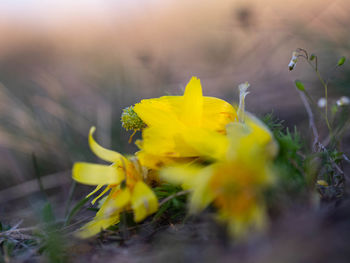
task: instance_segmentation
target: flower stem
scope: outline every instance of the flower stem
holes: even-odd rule
[[[331,136],[332,136],[332,130],[331,126],[329,122],[328,115],[328,82],[326,83],[322,77],[317,67],[314,67],[312,63],[308,60],[306,60],[311,67],[313,68],[316,73],[317,76],[324,88],[325,94],[326,103],[325,110],[325,116],[324,114],[325,121]]]

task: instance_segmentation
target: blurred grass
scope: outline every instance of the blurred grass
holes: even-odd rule
[[[350,57],[350,45],[348,34],[350,6],[346,1],[312,1],[309,6],[301,1],[294,1],[285,6],[275,1],[259,2],[224,1],[221,5],[208,1],[209,5],[180,4],[165,10],[158,10],[129,20],[121,21],[116,18],[110,25],[74,25],[42,31],[14,23],[0,23],[0,32],[5,40],[0,49],[0,98],[0,221],[13,224],[24,218],[24,226],[36,224],[39,220],[35,209],[44,205],[36,179],[32,155],[35,154],[45,190],[52,205],[52,212],[63,218],[71,181],[69,172],[75,161],[98,161],[88,149],[87,137],[90,126],[98,126],[98,140],[104,146],[121,152],[132,153],[138,148],[127,143],[130,134],[123,130],[119,120],[122,109],[139,101],[144,98],[181,93],[190,76],[195,75],[201,78],[205,95],[213,95],[232,101],[237,99],[236,85],[247,80],[252,84],[251,94],[247,98],[247,109],[261,116],[272,111],[290,127],[297,124],[301,135],[308,139],[308,123],[304,109],[294,88],[293,81],[297,75],[313,93],[321,97],[323,91],[312,72],[300,62],[292,73],[287,67],[292,51],[297,47],[303,47],[318,55],[321,61],[319,69],[327,75],[329,65],[335,65],[340,56]],[[341,71],[335,73],[330,86],[331,100],[335,101],[340,95],[350,96],[350,64],[346,63]],[[89,187],[79,186],[73,197],[74,202],[89,191]],[[350,152],[350,137],[345,135],[343,151]],[[291,238],[293,246],[299,240]],[[212,236],[205,232],[204,239]],[[270,241],[278,248],[277,241]],[[184,259],[194,258],[185,254]],[[11,245],[4,248],[10,252]],[[173,238],[183,238],[180,234]]]

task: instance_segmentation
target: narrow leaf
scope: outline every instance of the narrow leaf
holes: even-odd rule
[[[305,91],[305,89],[304,85],[300,80],[296,80],[295,83],[296,86],[298,90],[303,91]]]
[[[341,66],[345,63],[346,59],[344,56],[342,57],[338,60],[338,61],[337,65],[340,66]]]
[[[86,198],[83,199],[78,202],[72,209],[66,218],[65,221],[64,225],[67,226],[70,222],[71,220],[89,200],[90,199],[86,197]]]

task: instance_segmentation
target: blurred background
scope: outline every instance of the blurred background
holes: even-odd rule
[[[37,197],[40,188],[36,178],[41,175],[44,188],[50,190],[49,198],[60,205],[66,202],[72,180],[70,172],[73,163],[77,161],[98,161],[89,150],[87,142],[88,131],[91,126],[97,126],[97,140],[104,146],[125,153],[133,153],[137,148],[128,142],[129,133],[121,129],[120,116],[122,109],[145,98],[156,97],[166,94],[181,94],[191,76],[200,77],[205,95],[219,97],[231,102],[238,102],[237,84],[247,81],[251,84],[251,92],[247,98],[247,109],[259,116],[272,112],[290,127],[296,126],[308,136],[308,119],[294,84],[294,79],[301,79],[316,99],[323,96],[323,90],[314,73],[305,63],[299,63],[291,73],[287,68],[293,50],[300,47],[318,55],[320,72],[326,77],[342,55],[350,58],[350,4],[348,0],[311,0],[307,1],[249,0],[191,0],[126,0],[112,1],[90,0],[53,0],[49,1],[31,0],[1,0],[0,8],[0,220],[30,220],[29,212],[41,198]],[[330,95],[332,103],[342,95],[350,96],[350,66],[346,63],[334,76],[330,85]],[[349,153],[349,138],[345,138],[344,151]],[[87,192],[90,187],[80,186],[82,192]]]

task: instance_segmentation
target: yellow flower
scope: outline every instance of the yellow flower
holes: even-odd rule
[[[226,131],[225,126],[237,118],[236,110],[230,104],[220,99],[212,97],[206,97],[202,95],[202,89],[199,78],[193,77],[187,85],[183,96],[164,96],[159,98],[143,100],[134,106],[134,110],[141,119],[147,126],[142,133],[142,141],[138,142],[138,145],[141,150],[137,153],[140,162],[148,168],[157,169],[167,164],[182,162],[186,163],[200,156],[198,152],[191,144],[188,139],[196,136],[197,130],[205,130],[212,133],[225,134]]]
[[[72,172],[74,181],[89,185],[97,185],[96,189],[87,196],[89,196],[97,192],[105,186],[105,189],[91,202],[94,203],[109,191],[107,198],[103,201],[101,206],[94,219],[83,227],[78,233],[78,236],[84,238],[92,236],[104,229],[119,222],[120,213],[127,210],[133,210],[135,223],[141,221],[149,215],[157,211],[158,207],[158,202],[154,193],[143,180],[145,172],[135,157],[129,159],[118,153],[104,148],[94,140],[93,135],[96,127],[91,127],[89,135],[89,144],[92,151],[100,158],[105,161],[112,163],[112,165],[107,165],[87,163],[75,163]]]
[[[190,213],[197,213],[201,211],[211,203],[218,209],[218,218],[227,223],[231,234],[240,237],[252,228],[257,229],[261,229],[265,223],[265,208],[263,194],[265,190],[273,181],[273,175],[269,165],[264,161],[255,159],[248,162],[238,159],[236,160],[227,160],[215,163],[206,167],[192,165],[163,168],[161,171],[162,178],[172,183],[182,184],[182,188],[192,190],[189,206]]]
[[[240,237],[251,229],[261,229],[265,224],[265,220],[266,216],[263,192],[273,181],[272,171],[264,160],[255,159],[248,162],[239,160],[232,160],[217,164],[214,169],[212,176],[208,184],[214,198],[214,205],[219,209],[219,219],[227,222],[230,234]]]
[[[191,213],[197,213],[212,203],[218,210],[218,218],[226,222],[231,233],[236,236],[241,237],[251,228],[259,229],[264,226],[266,214],[263,196],[265,189],[273,183],[272,160],[277,151],[277,146],[270,131],[252,115],[245,114],[245,123],[231,123],[227,125],[227,135],[209,133],[205,131],[199,131],[201,139],[192,138],[192,146],[202,155],[213,161],[210,165],[204,166],[199,163],[195,164],[179,165],[172,167],[167,167],[160,170],[161,177],[165,180],[177,184],[181,184],[183,188],[192,190],[189,207]],[[205,144],[198,142],[205,140]]]

